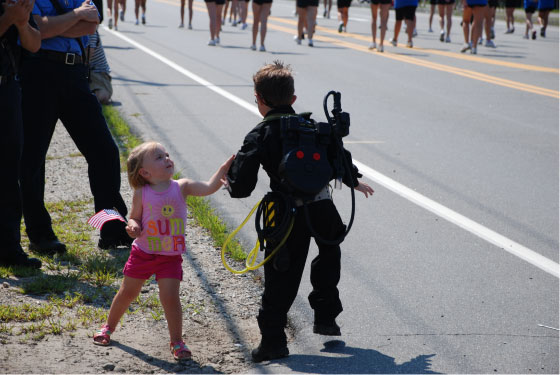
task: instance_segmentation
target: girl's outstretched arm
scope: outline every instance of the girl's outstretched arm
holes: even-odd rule
[[[142,230],[141,226],[142,220],[142,188],[138,189],[135,189],[133,194],[132,205],[128,222],[126,228],[128,235],[132,238],[136,238],[140,236]]]
[[[183,197],[190,195],[197,196],[205,196],[215,193],[223,184],[226,179],[225,177],[236,155],[233,155],[226,160],[212,176],[208,181],[195,181],[188,179],[183,179],[179,180]]]

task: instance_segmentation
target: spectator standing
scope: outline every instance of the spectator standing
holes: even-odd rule
[[[119,152],[103,116],[100,104],[89,88],[84,56],[89,40],[88,35],[95,33],[99,18],[98,11],[90,1],[72,0],[52,4],[50,0],[36,0],[32,14],[42,36],[41,50],[24,58],[22,68],[22,105],[24,132],[24,141],[21,175],[21,186],[25,224],[30,243],[30,249],[45,254],[62,253],[66,251],[65,245],[59,241],[53,230],[50,216],[44,204],[45,168],[45,159],[56,124],[59,118],[87,162],[89,180],[96,212],[108,208],[114,208],[126,217],[127,208],[120,194],[120,167]],[[103,225],[98,246],[105,249],[123,245],[130,246],[131,240],[125,230],[125,223],[113,221]]]
[[[2,135],[0,139],[0,155],[6,167],[3,174],[3,192],[0,196],[0,202],[3,212],[0,216],[0,236],[3,240],[0,255],[0,266],[21,266],[35,268],[40,268],[42,264],[38,259],[29,257],[22,249],[20,228],[22,215],[22,207],[19,183],[20,174],[21,156],[23,145],[23,131],[21,101],[21,91],[18,76],[19,62],[22,47],[31,52],[36,52],[41,46],[41,37],[34,20],[29,16],[34,5],[34,0],[5,1],[0,0],[0,113],[2,125]]]

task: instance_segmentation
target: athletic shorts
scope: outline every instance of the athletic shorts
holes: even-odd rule
[[[309,6],[311,6],[318,7],[319,3],[319,0],[296,0],[296,4],[298,8],[306,8]]]
[[[436,5],[440,2],[438,0],[430,0],[430,5]]]
[[[206,2],[215,2],[217,6],[218,5],[223,5],[225,4],[225,0],[203,0]]]
[[[555,9],[556,8],[542,8],[537,10],[540,12],[542,12],[551,11]]]
[[[497,8],[498,6],[498,0],[488,0],[488,6],[490,7]]]
[[[505,0],[505,8],[515,8],[518,2],[517,0]]]
[[[272,3],[273,0],[253,0],[253,3],[256,4],[261,5],[269,3]]]
[[[346,8],[350,7],[351,3],[352,0],[337,0],[337,8]]]
[[[156,276],[156,280],[163,278],[177,279],[182,281],[183,275],[182,264],[183,260],[181,255],[175,255],[171,256],[163,255],[149,254],[139,249],[136,245],[132,245],[130,255],[123,269],[123,274],[129,277],[148,280],[154,273]]]
[[[486,4],[475,4],[471,5],[467,5],[467,7],[473,8],[480,7],[485,7],[488,5]],[[472,24],[472,21],[471,22]]]
[[[525,8],[525,13],[531,14],[535,12],[537,8],[535,7],[537,6],[532,6]]]
[[[438,0],[438,4],[443,5],[451,5],[455,3],[455,0]]]
[[[395,10],[396,15],[396,19],[397,21],[401,21],[404,19],[413,21],[415,16],[416,6],[407,6],[396,9]]]
[[[377,4],[375,5],[382,4],[391,4],[392,2],[392,0],[371,0],[370,4]]]

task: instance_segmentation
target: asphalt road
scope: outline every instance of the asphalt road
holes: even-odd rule
[[[143,138],[158,140],[167,147],[183,175],[206,180],[224,159],[238,150],[246,133],[259,121],[253,101],[252,74],[264,63],[278,58],[293,66],[296,82],[296,111],[313,111],[317,119],[324,119],[322,104],[324,95],[331,90],[341,91],[343,109],[351,114],[351,133],[344,142],[376,193],[368,199],[356,194],[356,219],[351,233],[343,245],[343,267],[340,288],[345,311],[337,318],[344,335],[336,340],[311,334],[313,316],[306,299],[310,289],[307,270],[290,319],[297,332],[289,358],[257,367],[254,372],[359,373],[559,373],[559,313],[559,198],[559,111],[558,28],[549,28],[546,39],[522,40],[523,25],[517,25],[515,34],[505,35],[505,23],[496,23],[496,49],[480,47],[477,57],[458,53],[463,41],[458,19],[454,19],[451,43],[439,43],[439,32],[427,33],[427,14],[419,14],[414,49],[404,48],[405,36],[401,34],[399,48],[386,43],[385,53],[370,52],[369,8],[351,8],[347,34],[336,32],[337,20],[319,18],[314,48],[295,44],[294,2],[274,0],[265,53],[249,50],[251,31],[225,24],[219,47],[208,47],[208,19],[203,2],[195,1],[194,30],[179,29],[179,1],[157,0],[148,2],[147,25],[134,26],[132,4],[117,33],[101,27],[101,35],[112,71],[115,103]],[[223,189],[211,197],[212,204],[232,227],[236,227],[267,190],[267,179],[264,174],[251,198],[233,201]],[[350,191],[344,187],[334,198],[345,221],[350,217]],[[252,224],[242,230],[241,239],[252,246],[255,236]],[[391,39],[394,16],[392,11],[386,40]]]

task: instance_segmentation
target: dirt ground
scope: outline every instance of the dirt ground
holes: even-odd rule
[[[220,251],[213,246],[210,238],[202,229],[193,225],[189,218],[187,234],[188,250],[183,262],[184,280],[181,284],[181,300],[190,307],[184,313],[183,336],[193,355],[192,360],[181,363],[175,362],[169,351],[169,338],[165,319],[156,320],[149,314],[141,311],[125,315],[122,322],[112,336],[112,345],[107,347],[92,345],[92,335],[98,326],[84,327],[79,326],[74,332],[55,335],[50,334],[37,341],[29,338],[25,335],[15,335],[0,331],[0,373],[230,373],[245,373],[251,368],[250,350],[258,344],[260,337],[256,320],[262,288],[259,276],[250,273],[242,276],[233,275],[223,267],[220,257]],[[52,142],[47,163],[47,176],[46,199],[52,201],[82,199],[91,197],[87,176],[87,166],[83,157],[76,157],[77,150],[63,127],[59,123]],[[0,279],[0,305],[13,305],[26,303],[41,304],[46,302],[44,296],[22,295],[17,288],[24,280],[19,277]],[[158,293],[155,282],[142,289],[143,297]],[[123,174],[122,191],[126,201],[130,203],[130,189]],[[16,332],[20,323],[9,322],[7,329]]]

